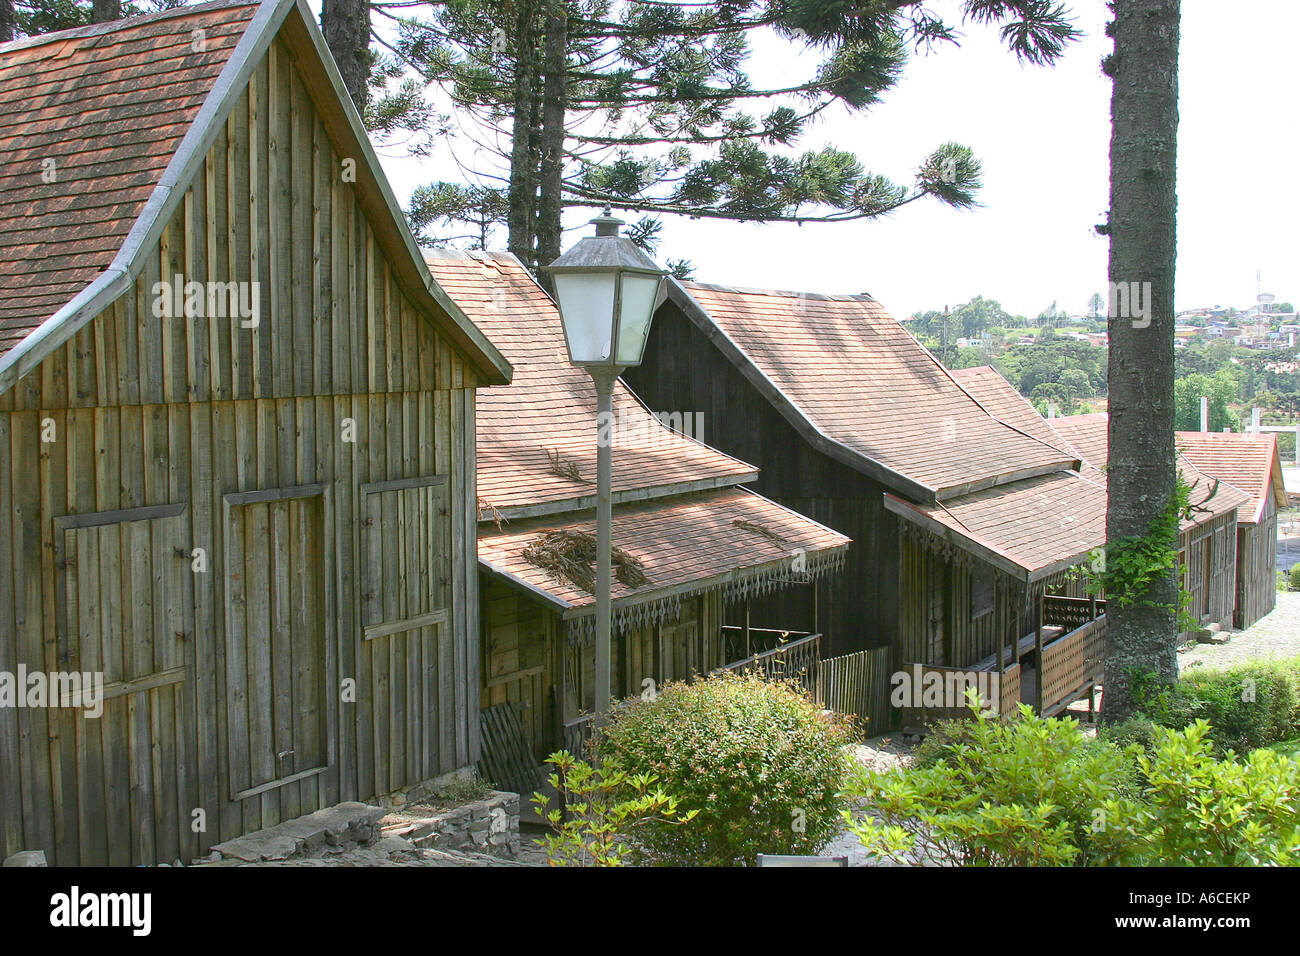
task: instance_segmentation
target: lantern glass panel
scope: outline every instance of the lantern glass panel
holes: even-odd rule
[[[609,361],[612,346],[613,316],[617,273],[611,271],[580,274],[555,273],[553,277],[572,361],[576,363],[596,363]]]
[[[619,321],[620,325],[617,360],[620,365],[633,366],[641,363],[661,279],[660,275],[650,275],[634,273],[624,273],[622,277],[621,301]]]

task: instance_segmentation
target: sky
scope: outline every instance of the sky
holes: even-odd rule
[[[878,220],[833,224],[747,224],[665,217],[658,260],[690,259],[699,282],[829,293],[870,293],[896,316],[961,304],[978,294],[998,300],[1011,313],[1035,316],[1055,303],[1060,310],[1081,315],[1092,293],[1106,293],[1107,240],[1094,232],[1107,207],[1110,84],[1099,68],[1109,48],[1104,0],[1071,0],[1077,26],[1087,34],[1053,67],[1021,66],[990,29],[971,24],[958,47],[947,45],[912,58],[898,84],[866,114],[841,111],[811,127],[798,143],[800,150],[832,145],[855,152],[867,168],[909,185],[922,158],[945,141],[971,146],[985,169],[977,208],[962,210],[923,200]],[[1300,179],[1296,165],[1300,152],[1300,79],[1292,42],[1300,33],[1300,4],[1293,0],[1240,0],[1229,7],[1204,0],[1184,0],[1180,57],[1179,204],[1176,305],[1179,310],[1217,305],[1248,307],[1256,302],[1258,271],[1264,291],[1285,302],[1300,299]],[[421,182],[460,178],[442,143],[428,159],[415,159],[381,149],[381,160],[402,203]],[[803,73],[796,47],[772,35],[756,40],[750,69],[758,81]],[[566,245],[578,239],[594,212],[579,209],[566,212]],[[934,8],[949,12],[956,4],[942,1]]]

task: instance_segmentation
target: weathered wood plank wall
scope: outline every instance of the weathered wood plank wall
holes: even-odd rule
[[[102,670],[120,689],[97,722],[72,709],[0,708],[0,835],[5,853],[39,847],[57,862],[142,863],[192,857],[220,840],[338,800],[365,799],[478,759],[478,681],[473,418],[476,374],[399,284],[343,172],[345,159],[327,133],[286,48],[277,40],[233,112],[134,288],[0,399],[0,670]],[[156,318],[154,284],[179,274],[188,280],[261,284],[261,325],[245,329],[236,315]],[[206,813],[206,831],[194,833],[195,810]],[[341,696],[343,681],[355,681],[354,700]],[[205,571],[190,570],[201,548]]]

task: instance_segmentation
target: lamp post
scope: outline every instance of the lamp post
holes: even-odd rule
[[[597,397],[597,529],[595,687],[595,710],[598,720],[608,711],[611,695],[611,504],[613,423],[612,385],[625,368],[641,364],[656,301],[665,272],[619,231],[624,222],[612,216],[609,209],[591,222],[597,229],[548,266],[561,315],[570,362],[586,369],[593,379]]]

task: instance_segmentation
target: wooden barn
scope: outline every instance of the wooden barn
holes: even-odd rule
[[[909,668],[999,671],[1003,711],[1022,699],[1049,713],[1065,707],[1099,679],[1104,641],[1104,604],[1052,594],[1104,541],[1104,488],[1078,473],[1079,457],[1021,400],[1018,421],[986,408],[868,295],[837,296],[673,282],[651,329],[645,363],[625,375],[630,385],[653,406],[704,414],[717,448],[760,466],[756,490],[851,537],[844,575],[821,584],[817,600],[830,653],[843,654],[876,647],[892,648],[894,670]],[[790,613],[805,595],[778,595],[765,613]]]
[[[1213,626],[1232,628],[1236,604],[1238,563],[1239,511],[1249,506],[1249,495],[1219,476],[1205,472],[1181,452],[1182,441],[1180,437],[1179,474],[1191,490],[1192,514],[1181,522],[1178,544],[1183,587],[1190,596],[1188,612],[1196,624],[1179,635],[1181,640],[1193,637],[1196,630]],[[1108,457],[1107,417],[1106,412],[1053,418],[1049,424],[1083,456],[1087,468],[1093,470],[1103,485]]]
[[[0,467],[0,672],[100,675],[101,693],[69,693],[47,706],[0,706],[0,854],[42,849],[55,864],[145,864],[197,858],[216,842],[341,801],[372,798],[474,764],[479,757],[478,582],[475,547],[475,400],[479,387],[508,383],[511,367],[430,277],[306,4],[298,0],[202,5],[10,43],[0,48]]]
[[[1235,610],[1232,625],[1239,629],[1248,627],[1272,611],[1276,604],[1276,590],[1278,531],[1278,512],[1288,505],[1276,434],[1176,432],[1176,441],[1182,455],[1204,473],[1229,483],[1249,495],[1249,500],[1240,507],[1237,522]]]
[[[482,572],[482,706],[489,709],[512,705],[534,759],[539,762],[561,745],[574,749],[587,732],[594,703],[594,600],[590,578],[592,557],[580,549],[594,532],[596,484],[595,390],[588,374],[569,363],[559,313],[552,301],[513,256],[481,253],[435,253],[427,257],[432,273],[467,315],[498,344],[516,371],[510,387],[485,391],[478,396],[479,561]],[[745,618],[746,601],[773,590],[806,590],[842,564],[848,538],[742,487],[758,477],[755,467],[713,449],[670,415],[654,415],[621,381],[614,392],[613,527],[614,552],[612,686],[618,697],[761,657],[790,675],[815,680],[821,640],[817,615]]]

